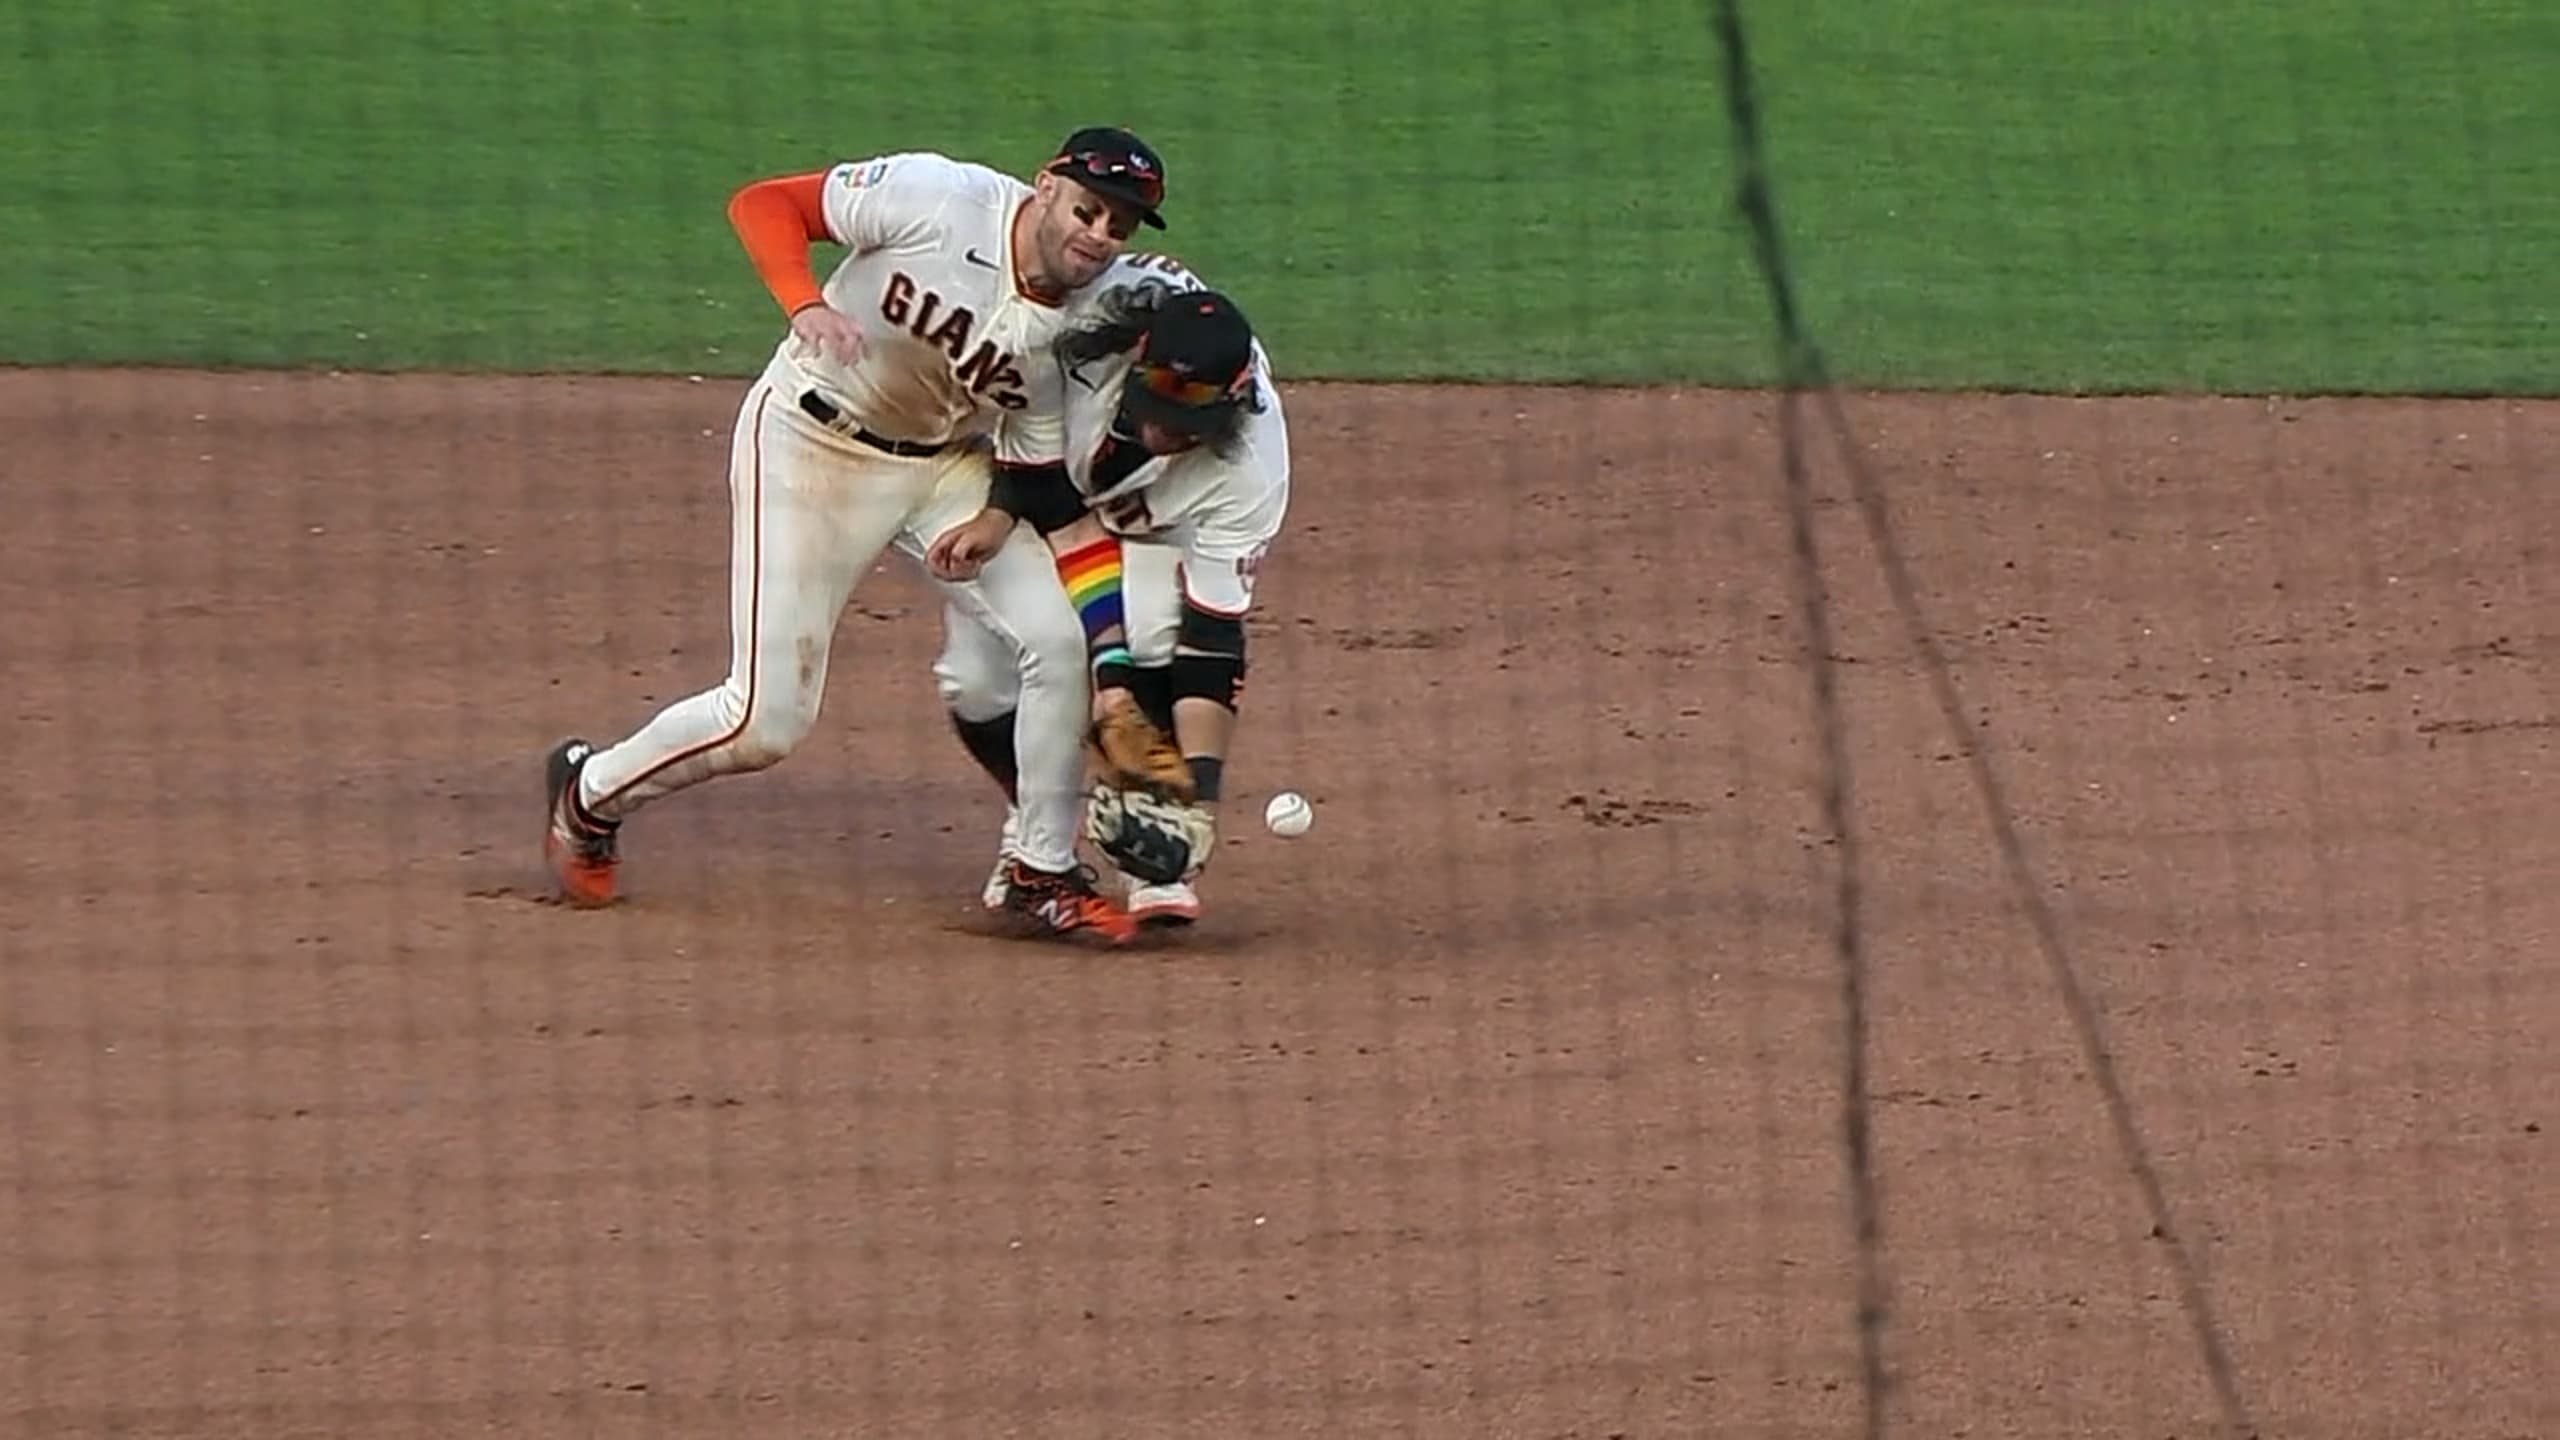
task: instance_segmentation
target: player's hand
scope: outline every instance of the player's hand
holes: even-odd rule
[[[790,331],[802,343],[839,365],[851,365],[862,353],[862,336],[852,320],[824,303],[804,307],[790,317]]]
[[[985,561],[1000,550],[1017,524],[1013,516],[1003,511],[988,508],[939,537],[927,549],[927,564],[932,573],[945,581],[960,582],[976,578]]]

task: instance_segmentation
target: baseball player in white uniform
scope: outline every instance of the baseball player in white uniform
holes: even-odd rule
[[[1163,166],[1152,150],[1126,130],[1078,130],[1031,183],[930,152],[899,153],[749,184],[732,196],[728,216],[790,328],[741,404],[730,450],[732,665],[723,683],[667,707],[629,738],[602,750],[571,737],[549,755],[547,853],[564,899],[589,907],[614,901],[620,826],[646,804],[706,779],[775,765],[810,732],[819,710],[834,629],[856,583],[891,546],[920,561],[935,538],[981,512],[997,465],[1041,467],[1064,456],[1055,340],[1074,319],[1073,302],[1115,261],[1140,222],[1162,227]],[[1009,906],[1053,934],[1093,930],[1118,941],[1136,928],[1075,857],[1083,787],[1080,731],[1091,706],[1085,634],[1059,586],[1051,553],[1027,532],[990,552],[970,576],[943,580],[947,623],[973,654],[1003,666],[1027,722],[999,766],[1018,823],[1007,847]],[[825,239],[848,251],[822,285],[811,271],[809,245]]]
[[[1125,256],[1077,302],[1075,324],[1057,342],[1066,397],[1065,471],[1045,492],[1018,485],[993,495],[989,509],[928,548],[935,573],[959,580],[1017,542],[1026,519],[1050,541],[1067,591],[1080,611],[1094,666],[1097,715],[1132,704],[1173,740],[1190,775],[1186,802],[1127,815],[1098,801],[1087,832],[1123,872],[1131,916],[1146,925],[1187,925],[1201,914],[1195,882],[1215,842],[1214,817],[1246,669],[1245,624],[1261,566],[1285,519],[1291,482],[1287,430],[1267,357],[1237,305],[1164,256]],[[983,634],[955,629],[936,670],[945,703],[961,713],[999,711],[1019,693],[1015,669]],[[1001,859],[984,895],[990,907],[1009,904],[1011,869]]]

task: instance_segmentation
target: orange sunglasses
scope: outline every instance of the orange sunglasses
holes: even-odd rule
[[[1170,364],[1141,364],[1136,367],[1137,377],[1148,392],[1179,405],[1191,408],[1205,408],[1231,398],[1239,393],[1246,377],[1240,374],[1232,384],[1195,378]]]

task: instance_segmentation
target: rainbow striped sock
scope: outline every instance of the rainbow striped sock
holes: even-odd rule
[[[1126,645],[1120,541],[1107,534],[1058,557],[1059,570],[1069,596],[1078,611],[1088,638],[1097,683],[1106,686],[1125,684],[1132,659]]]

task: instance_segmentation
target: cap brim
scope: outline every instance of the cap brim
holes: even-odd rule
[[[1148,390],[1136,383],[1134,373],[1130,381],[1124,384],[1121,405],[1124,412],[1133,419],[1153,421],[1188,435],[1203,434],[1217,427],[1221,407],[1192,407],[1182,405]]]
[[[1138,210],[1144,223],[1160,231],[1168,227],[1159,212],[1134,188],[1086,177],[1069,175],[1096,193],[1128,205]]]

